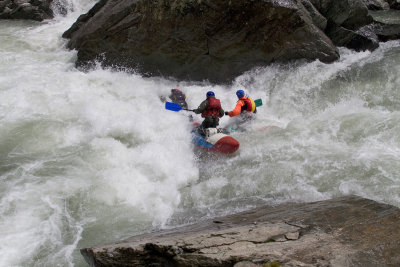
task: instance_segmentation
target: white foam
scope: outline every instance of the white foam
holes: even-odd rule
[[[75,9],[66,16],[42,23],[0,22],[0,74],[0,182],[0,217],[0,266],[76,266],[84,263],[76,248],[115,240],[165,225],[177,211],[183,211],[191,217],[204,212],[211,216],[218,212],[229,213],[261,200],[273,202],[320,200],[343,194],[356,194],[400,206],[398,190],[400,185],[398,160],[400,148],[398,95],[396,89],[399,82],[397,58],[399,45],[397,41],[382,44],[378,51],[357,53],[340,48],[341,60],[329,65],[318,61],[283,67],[278,65],[252,70],[237,78],[232,86],[197,83],[179,83],[159,78],[155,79],[99,68],[86,73],[78,71],[73,67],[77,52],[64,49],[65,41],[60,36],[75,20],[78,15],[94,1],[71,2]],[[186,93],[189,108],[197,108],[209,90],[213,90],[225,110],[231,111],[237,102],[236,90],[243,89],[254,99],[262,98],[263,106],[258,108],[257,119],[249,129],[258,129],[266,125],[274,125],[280,128],[232,135],[241,143],[239,152],[226,157],[195,153],[191,143],[189,113],[199,122],[202,116],[187,112],[166,111],[158,96],[168,95],[175,86]],[[222,127],[233,120],[225,115],[220,121]]]

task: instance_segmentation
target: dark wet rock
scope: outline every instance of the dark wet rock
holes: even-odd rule
[[[52,0],[4,0],[2,1],[0,0],[0,19],[14,19],[29,20],[42,21],[46,19],[50,19],[54,16],[51,6]]]
[[[348,196],[331,200],[309,203],[292,203],[275,206],[264,206],[244,212],[173,229],[136,236],[119,242],[82,249],[81,252],[88,263],[92,266],[234,266],[348,266],[400,266],[400,229],[398,225],[400,214],[399,208],[354,196]]]
[[[212,82],[228,82],[242,73],[257,66],[263,66],[273,62],[286,62],[299,59],[312,60],[318,59],[323,62],[333,62],[340,57],[331,41],[318,27],[323,28],[323,19],[315,26],[310,14],[304,6],[297,0],[278,1],[274,0],[251,0],[237,1],[215,0],[167,0],[163,1],[125,0],[101,0],[86,14],[81,16],[77,21],[63,36],[70,39],[67,47],[78,50],[77,67],[90,67],[94,60],[99,58],[104,66],[119,66],[133,68],[145,75],[160,76],[172,76],[179,79],[192,80],[208,80]]]
[[[399,14],[396,14],[394,10],[389,10],[387,2],[383,0],[359,0],[355,1],[349,0],[341,0],[337,1],[331,0],[309,0],[319,11],[323,15],[328,19],[327,26],[324,31],[336,46],[342,46],[357,51],[361,51],[368,50],[372,51],[379,47],[379,41],[384,41],[397,39],[397,26],[393,26],[393,22],[399,19]],[[384,9],[386,10],[372,11],[367,9]]]
[[[400,24],[396,25],[389,25],[379,24],[375,24],[371,26],[371,27],[376,35],[377,35],[380,41],[387,41],[400,39]]]
[[[387,1],[389,4],[391,9],[395,9],[400,10],[400,0],[387,0]]]
[[[370,13],[374,19],[375,23],[373,23],[370,27],[373,31],[378,37],[380,41],[384,41],[395,40],[400,39],[400,10],[383,10],[381,11],[370,11]]]
[[[313,5],[309,0],[301,0],[301,2],[305,8],[306,8],[310,15],[314,24],[323,31],[324,31],[327,25],[327,19],[323,16],[320,13]]]
[[[76,66],[85,69],[95,65],[97,60],[103,65],[138,71],[145,76],[163,76],[186,80],[208,80],[212,82],[229,82],[244,72],[258,66],[264,66],[274,62],[288,62],[294,60],[313,60],[318,59],[323,62],[332,62],[340,57],[335,46],[343,46],[357,51],[374,50],[379,46],[379,41],[398,39],[398,28],[396,22],[400,17],[396,10],[387,10],[389,2],[393,7],[393,1],[377,0],[246,0],[239,1],[209,0],[172,0],[156,1],[100,0],[88,13],[81,16],[62,36],[70,39],[67,47],[79,50]]]
[[[368,13],[368,9],[363,0],[309,0],[328,21],[329,23],[337,25],[350,30],[355,30],[372,22],[372,17]]]
[[[379,11],[371,11],[369,12],[372,17],[373,17],[374,21],[380,23],[388,25],[400,25],[400,10],[383,10]]]
[[[363,0],[363,1],[369,10],[386,10],[390,8],[389,3],[384,0]]]
[[[368,50],[372,51],[379,47],[379,40],[372,27],[367,25],[367,26],[362,27],[356,31],[350,30],[340,26],[333,24],[327,26],[326,32],[331,38],[333,42],[336,46],[341,46],[346,47],[352,49],[356,51],[363,51]]]

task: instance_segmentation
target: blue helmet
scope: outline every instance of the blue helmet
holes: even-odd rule
[[[245,96],[245,94],[243,90],[237,90],[236,94],[238,98],[240,98],[244,96]]]
[[[215,97],[215,96],[214,92],[210,91],[208,91],[206,95],[207,97],[207,98],[212,96]]]

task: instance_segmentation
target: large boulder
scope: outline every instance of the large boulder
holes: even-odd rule
[[[327,20],[327,27],[325,28],[325,32],[335,45],[349,48],[356,51],[361,51],[368,50],[372,51],[379,47],[379,41],[378,37],[373,30],[373,27],[369,26],[373,21],[366,4],[368,1],[377,4],[378,1],[384,1],[382,0],[309,0],[312,4]]]
[[[42,21],[45,19],[49,19],[53,18],[53,12],[51,6],[52,0],[0,0],[0,19],[18,19],[29,20]]]
[[[314,6],[309,0],[301,0],[301,2],[305,8],[306,8],[310,15],[314,24],[323,31],[326,29],[327,24],[327,20]]]
[[[261,207],[237,214],[202,222],[184,227],[136,236],[119,242],[85,248],[80,251],[91,266],[189,266],[195,267],[242,266],[334,266],[351,267],[378,266],[400,266],[400,228],[398,224],[400,217],[400,210],[396,207],[353,196],[349,196],[320,202],[283,204],[272,207]]]
[[[378,11],[370,11],[370,13],[374,19],[374,22],[371,26],[371,28],[378,37],[380,41],[384,41],[400,39],[400,10],[380,10]]]
[[[309,0],[318,10],[329,22],[350,30],[355,30],[372,22],[372,17],[368,13],[368,9],[363,0]]]
[[[337,25],[332,23],[327,26],[326,32],[331,38],[334,44],[337,46],[347,47],[356,51],[363,51],[367,50],[372,51],[379,47],[379,39],[377,35],[374,31],[374,28],[370,25],[365,26],[358,29],[357,31],[349,30],[343,27]]]
[[[256,66],[260,66],[275,62],[285,62],[298,59],[314,60],[318,59],[324,62],[332,62],[339,58],[338,51],[329,38],[315,25],[309,13],[299,0],[276,1],[272,0],[249,0],[237,1],[215,0],[171,0],[157,1],[135,0],[101,0],[86,14],[81,16],[77,21],[63,36],[70,39],[67,47],[78,50],[77,67],[87,67],[98,58],[104,65],[128,67],[139,70],[142,74],[172,76],[179,79],[206,80],[213,82],[228,82],[238,75]]]

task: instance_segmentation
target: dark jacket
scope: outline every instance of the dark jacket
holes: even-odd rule
[[[172,89],[170,94],[169,97],[172,101],[172,102],[177,104],[181,106],[183,108],[187,109],[188,107],[187,103],[186,102],[186,98],[185,94],[181,91],[177,89]]]

